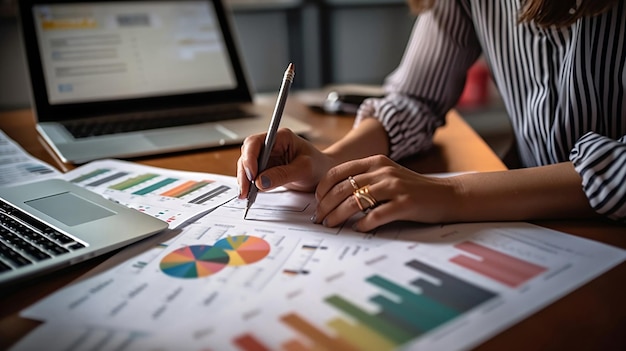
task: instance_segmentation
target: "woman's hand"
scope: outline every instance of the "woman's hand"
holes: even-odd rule
[[[368,194],[376,203],[355,225],[358,231],[368,231],[387,223],[404,220],[426,223],[469,222],[482,221],[520,221],[549,218],[585,218],[598,216],[591,208],[582,188],[582,180],[571,162],[566,162],[545,166],[503,171],[485,172],[475,172],[444,178],[421,175],[399,165],[384,156],[372,156],[363,159],[346,162],[331,169],[320,181],[316,191],[318,203],[314,221],[330,227],[338,225],[360,211],[357,197],[353,195],[355,188],[368,187]],[[368,201],[362,201],[362,206],[369,207]],[[349,179],[351,175],[355,183],[354,187]]]
[[[385,156],[378,155],[346,162],[329,170],[326,176],[322,178],[316,190],[316,197],[318,201],[314,222],[332,227],[340,224],[361,210],[357,203],[358,199],[353,194],[357,188],[363,188],[367,186],[369,193],[378,204],[364,212],[367,214],[355,223],[356,229],[360,231],[368,231],[387,223],[400,220],[414,221],[428,223],[439,223],[447,221],[446,213],[454,212],[456,190],[454,181],[450,178],[441,178],[424,176],[399,165]],[[364,207],[368,206],[367,201],[362,201]],[[350,182],[349,177],[353,177],[354,185]]]
[[[266,170],[258,175],[258,159],[262,150],[266,133],[257,134],[250,136],[245,139],[241,148],[241,155],[237,163],[237,180],[240,186],[239,198],[244,199],[248,194],[250,187],[250,182],[254,180],[257,187],[264,191],[283,186],[293,190],[313,192],[319,181],[333,165],[331,158],[320,151],[312,144],[286,128],[280,128],[277,133],[274,146],[271,153]]]

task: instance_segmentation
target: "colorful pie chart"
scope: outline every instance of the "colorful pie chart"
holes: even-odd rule
[[[242,235],[237,236],[231,236],[219,240],[215,243],[215,247],[224,250],[230,258],[229,265],[234,266],[240,266],[256,262],[266,257],[270,251],[270,246],[268,242],[261,238],[252,236]]]
[[[164,256],[160,263],[160,269],[167,275],[178,278],[196,278],[208,276],[218,272],[228,265],[235,266],[241,266],[259,261],[268,255],[270,251],[270,244],[263,239],[258,237],[243,235],[231,236],[218,240],[213,246],[207,245],[193,245],[177,249]]]
[[[229,255],[222,249],[207,245],[194,245],[177,249],[163,257],[160,263],[160,269],[166,274],[173,277],[182,278],[196,278],[208,276],[218,272],[229,264]]]

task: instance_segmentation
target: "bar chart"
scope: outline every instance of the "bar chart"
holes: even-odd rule
[[[459,225],[434,226],[427,230],[420,229],[414,242],[393,240],[353,258],[310,273],[306,285],[294,280],[280,289],[268,290],[233,309],[222,311],[204,324],[184,325],[172,332],[177,337],[188,333],[189,349],[198,350],[212,349],[242,351],[284,350],[291,351],[322,350],[467,350],[557,298],[577,285],[575,281],[602,267],[598,262],[603,259],[619,259],[619,250],[592,245],[587,241],[536,228],[529,224],[476,223]],[[324,252],[313,240],[300,247],[302,258],[306,260],[306,251],[309,247],[317,252]]]
[[[106,160],[93,162],[66,173],[65,178],[69,181],[89,189],[126,206],[140,211],[165,221],[173,228],[200,214],[217,207],[233,199],[237,194],[236,184],[231,184],[232,180],[221,179],[218,175],[212,175],[190,172],[175,171],[119,161]]]
[[[25,311],[24,316],[39,320],[51,320],[62,313],[78,323],[127,328],[142,328],[155,332],[135,345],[137,350],[167,349],[241,351],[285,350],[289,351],[324,350],[441,350],[462,351],[469,350],[556,300],[625,259],[625,250],[524,223],[480,223],[419,227],[412,237],[414,241],[390,240],[364,250],[364,238],[316,233],[291,226],[245,221],[233,222],[219,212],[222,207],[185,227],[176,238],[124,264],[125,268],[94,276],[66,287],[64,294],[56,293]]]
[[[203,204],[220,195],[232,189],[225,185],[210,186],[215,182],[212,180],[188,180],[169,177],[163,175],[151,173],[145,173],[134,175],[127,172],[123,172],[105,168],[103,169],[98,169],[70,180],[75,183],[78,183],[87,187],[104,187],[108,189],[140,196],[151,195],[181,199],[188,199],[187,203],[198,204]],[[207,191],[202,192],[203,189]]]
[[[373,274],[366,277],[358,284],[361,289],[367,290],[368,294],[361,296],[364,300],[360,301],[358,296],[346,293],[333,293],[321,296],[316,302],[316,309],[329,312],[323,319],[309,317],[296,309],[284,311],[277,316],[272,329],[283,329],[289,332],[292,336],[278,342],[274,340],[268,344],[264,340],[265,334],[249,330],[233,336],[231,342],[238,350],[249,351],[280,349],[291,350],[393,350],[417,338],[479,306],[497,297],[497,293],[488,290],[449,274],[433,266],[417,260],[408,260],[404,265],[415,272],[415,277],[405,282],[396,280],[381,274]]]

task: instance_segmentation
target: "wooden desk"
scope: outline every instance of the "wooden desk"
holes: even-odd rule
[[[594,349],[626,349],[626,269],[626,263],[617,267],[494,337],[480,346],[479,350]],[[435,148],[427,154],[407,161],[407,165],[420,172],[494,171],[507,169],[504,165],[478,135],[456,113],[449,113],[446,127],[438,129],[435,139]],[[111,255],[106,255],[50,275],[28,284],[0,293],[0,349],[5,349],[39,324],[36,322],[20,318],[19,311],[52,292],[66,285]],[[134,159],[138,163],[165,168],[222,174],[234,176],[240,147],[225,147],[216,149]],[[62,164],[50,153],[35,131],[33,116],[30,109],[0,113],[0,128],[33,155],[66,171],[74,166]],[[286,106],[288,113],[311,124],[315,130],[308,138],[321,149],[340,138],[351,126],[354,118],[342,116],[329,116],[315,113],[291,99]],[[626,227],[598,221],[544,221],[537,224],[617,246],[626,249]]]

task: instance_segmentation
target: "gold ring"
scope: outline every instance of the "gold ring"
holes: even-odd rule
[[[359,190],[360,187],[358,185],[355,179],[351,176],[349,176],[348,179],[355,191]]]
[[[378,205],[377,200],[373,197],[369,191],[369,186],[367,185],[358,189],[353,192],[353,197],[354,197],[359,208],[362,212],[366,212],[370,209],[375,207]]]

